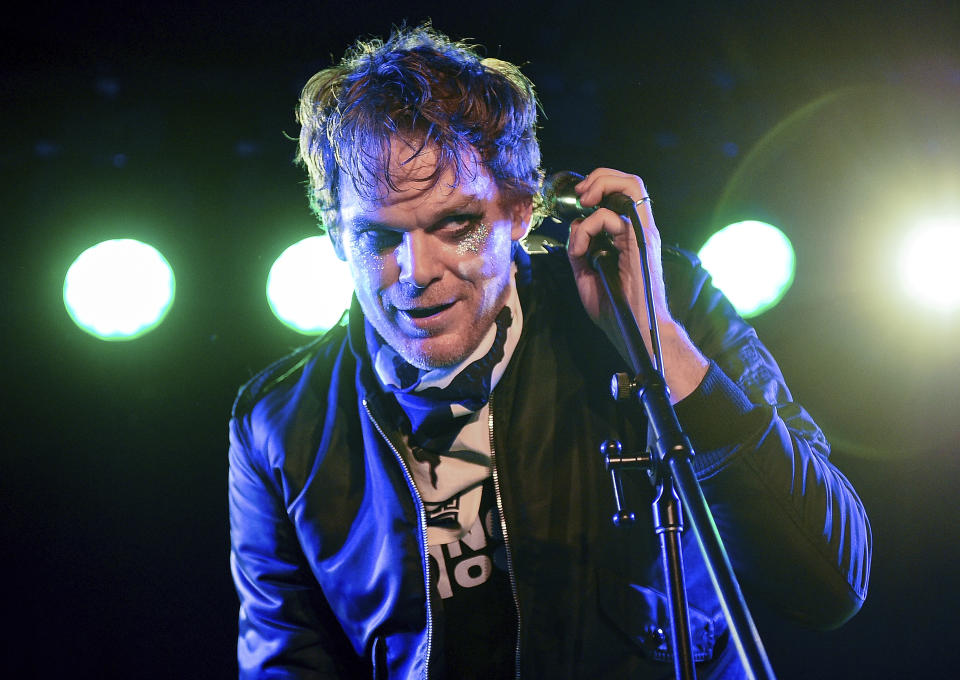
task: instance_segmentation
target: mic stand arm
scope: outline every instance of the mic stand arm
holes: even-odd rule
[[[622,508],[622,489],[617,473],[622,469],[652,468],[651,479],[658,489],[653,506],[654,528],[660,539],[662,561],[668,588],[675,676],[687,680],[695,677],[680,539],[684,514],[691,524],[723,612],[729,624],[730,636],[749,678],[775,678],[774,674],[728,558],[710,510],[691,465],[692,445],[683,432],[669,398],[669,392],[661,371],[656,370],[646,349],[638,323],[622,291],[617,262],[619,254],[608,238],[595,238],[591,248],[590,261],[600,278],[611,304],[635,377],[615,376],[621,393],[633,394],[638,398],[646,414],[654,449],[648,462],[642,458],[623,458],[616,443],[603,445],[613,482],[617,513],[614,517],[614,524],[632,520],[636,515]],[[633,207],[631,219],[638,234],[652,337],[656,338],[644,242],[638,215]]]

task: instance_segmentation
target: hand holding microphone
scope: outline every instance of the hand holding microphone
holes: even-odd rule
[[[543,193],[549,214],[563,221],[571,221],[578,218],[584,218],[596,211],[600,207],[604,207],[622,215],[627,215],[631,205],[650,202],[649,196],[645,196],[635,201],[628,194],[618,192],[602,195],[599,202],[586,207],[582,204],[580,194],[586,191],[582,188],[578,193],[577,186],[585,183],[587,178],[573,171],[561,171],[548,176],[544,183]],[[643,188],[642,179],[633,177],[639,184]]]
[[[649,195],[640,177],[607,168],[598,168],[584,177],[569,172],[554,174],[545,182],[544,193],[546,203],[552,214],[562,220],[572,219],[567,247],[568,255],[583,305],[594,322],[603,329],[622,355],[627,356],[612,308],[599,275],[591,264],[591,243],[599,236],[607,237],[615,252],[619,278],[624,295],[642,333],[648,351],[669,385],[672,401],[677,402],[694,390],[705,374],[708,363],[683,330],[672,318],[667,306],[661,259],[660,237],[651,211]],[[623,215],[632,212],[635,207],[639,230]],[[637,230],[642,234],[643,249],[637,237]],[[664,349],[661,358],[660,341],[662,336]],[[599,248],[608,247],[601,240]]]
[[[555,173],[547,179],[544,186],[544,197],[550,214],[561,220],[571,220],[567,251],[583,304],[591,318],[613,338],[617,336],[611,317],[612,313],[595,269],[595,258],[598,253],[611,252],[616,255],[621,282],[626,298],[642,329],[647,329],[648,349],[656,350],[650,331],[656,336],[655,325],[648,317],[648,312],[663,319],[668,319],[660,262],[660,241],[649,205],[650,201],[643,182],[639,177],[608,168],[598,168],[584,177],[572,172]],[[644,246],[641,250],[632,222],[622,216],[633,212],[635,206],[642,228]],[[649,272],[649,286],[644,285],[642,253],[646,255]],[[647,302],[646,288],[650,289],[651,306]]]

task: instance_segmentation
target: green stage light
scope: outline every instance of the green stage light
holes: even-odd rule
[[[337,258],[328,237],[314,236],[302,240],[286,249],[277,259],[271,268],[267,281],[266,294],[270,308],[280,321],[289,327],[303,334],[318,334],[324,332],[336,324],[349,304],[353,290],[352,281],[346,264]]]
[[[956,264],[960,258],[960,219],[942,219],[928,221],[920,224],[908,234],[901,250],[899,266],[901,280],[906,290],[918,304],[947,313],[960,310],[960,272]]]
[[[764,222],[749,220],[728,225],[710,237],[698,253],[703,265],[712,276],[714,285],[722,291],[742,316],[747,318],[759,315],[777,304],[792,284],[795,272],[795,254],[789,239],[777,228]]]
[[[100,339],[110,341],[130,340],[141,336],[159,325],[171,308],[174,299],[175,281],[172,269],[164,257],[153,247],[133,239],[116,239],[102,242],[84,251],[68,269],[63,285],[63,298],[68,314],[81,329]]]

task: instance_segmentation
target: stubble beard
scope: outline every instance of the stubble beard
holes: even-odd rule
[[[387,341],[396,352],[408,363],[422,370],[429,370],[454,366],[463,361],[472,354],[483,341],[509,296],[510,282],[506,279],[496,299],[484,312],[483,317],[476,323],[469,321],[462,324],[460,328],[461,334],[455,335],[452,339],[454,343],[463,336],[462,331],[469,331],[482,325],[482,330],[477,333],[468,346],[458,349],[454,347],[436,347],[431,350],[431,345],[442,342],[447,346],[449,333],[444,333],[437,337],[411,338],[402,333],[396,324],[391,325],[391,331],[399,336],[397,344]]]

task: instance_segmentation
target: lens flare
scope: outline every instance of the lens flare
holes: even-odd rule
[[[302,240],[286,249],[275,261],[269,273],[266,289],[268,303],[275,316],[285,325],[303,334],[318,334],[324,332],[336,324],[349,304],[353,288],[347,265],[336,257],[328,237],[314,236]]]
[[[698,253],[703,265],[712,276],[714,285],[722,291],[741,315],[746,318],[757,316],[776,305],[782,298],[793,282],[795,271],[795,253],[789,239],[777,228],[764,222],[749,220],[728,225],[711,236]]]
[[[154,329],[161,323],[172,306],[175,290],[175,281],[172,269],[166,259],[153,247],[133,239],[115,239],[102,242],[84,251],[69,268],[64,280],[63,297],[68,314],[81,329],[100,339],[110,341],[132,340]]]
[[[907,292],[918,304],[946,313],[960,309],[960,268],[957,264],[960,259],[960,219],[937,219],[920,224],[907,235],[900,252],[899,271],[902,284]]]

